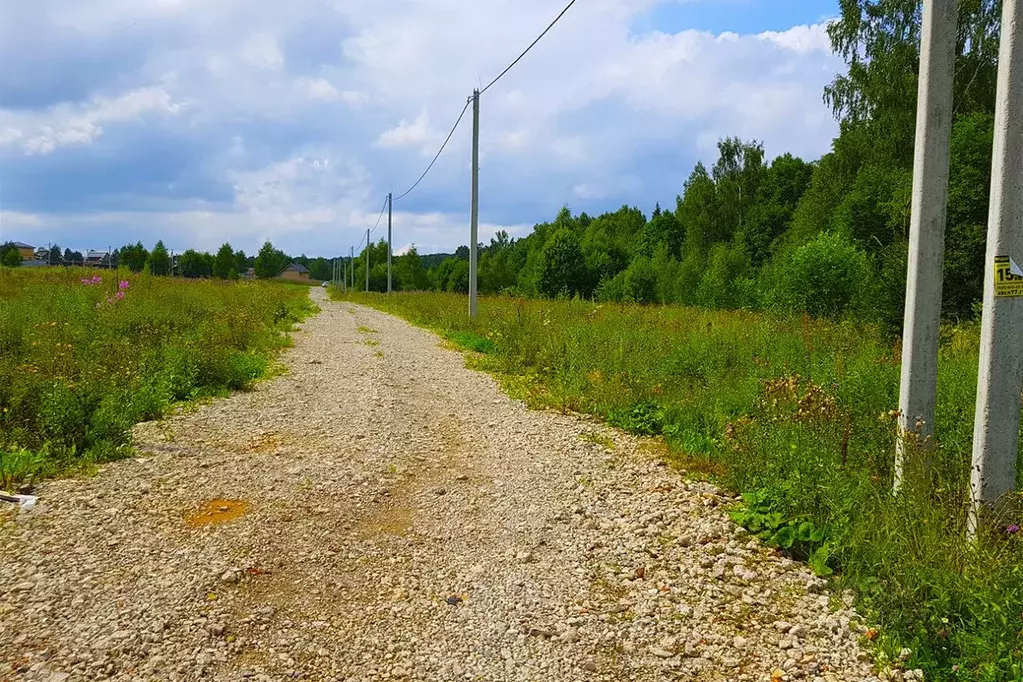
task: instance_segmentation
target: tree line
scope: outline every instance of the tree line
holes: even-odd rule
[[[847,72],[837,75],[822,95],[841,125],[828,153],[809,162],[784,152],[769,162],[759,140],[721,139],[712,167],[697,163],[670,207],[655,206],[649,216],[630,205],[596,217],[563,208],[551,222],[538,223],[527,237],[512,240],[504,232],[480,248],[478,279],[480,292],[536,296],[578,296],[600,300],[675,303],[726,308],[775,308],[819,315],[853,315],[899,328],[903,314],[913,166],[921,10],[919,0],[851,0],[841,3],[841,16],[827,28],[833,49],[847,62]],[[950,319],[974,318],[982,295],[1001,4],[995,0],[961,0],[956,58],[949,199],[944,260],[943,314]],[[417,277],[432,289],[465,292],[468,288],[468,248],[463,248]],[[371,265],[371,289],[382,290],[381,281]],[[370,261],[381,262],[374,245]]]
[[[189,249],[173,257],[161,239],[149,251],[141,241],[105,252],[96,264],[100,267],[124,267],[134,272],[148,272],[155,275],[174,275],[189,278],[206,278],[237,279],[252,269],[256,278],[271,278],[279,276],[291,263],[299,263],[307,267],[313,280],[329,280],[332,273],[332,260],[320,257],[290,256],[267,241],[255,256],[247,256],[243,250],[235,251],[229,243],[223,244],[215,254]],[[48,251],[47,264],[57,266],[81,266],[90,264],[81,252],[54,245]],[[0,265],[17,268],[22,264],[21,255],[12,241],[0,245]]]

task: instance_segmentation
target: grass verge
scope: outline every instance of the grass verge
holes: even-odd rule
[[[176,403],[245,388],[274,371],[272,360],[290,341],[287,334],[298,321],[315,310],[305,287],[287,287],[273,283],[182,280],[121,272],[56,269],[27,270],[0,268],[0,449],[0,487],[7,487],[129,453],[131,425],[161,416]]]

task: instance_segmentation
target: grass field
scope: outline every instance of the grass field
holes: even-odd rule
[[[876,650],[882,662],[896,659],[903,646],[912,650],[907,667],[924,667],[929,679],[982,681],[1023,680],[1023,542],[1016,519],[1007,519],[979,545],[964,541],[979,331],[971,326],[945,329],[941,350],[936,441],[928,470],[920,448],[910,447],[908,482],[897,496],[891,492],[900,353],[896,343],[872,329],[854,324],[672,307],[597,305],[580,301],[484,299],[476,322],[468,321],[466,297],[446,294],[344,294],[332,289],[335,298],[367,304],[434,330],[474,353],[472,363],[497,375],[509,392],[534,406],[591,413],[632,432],[664,436],[672,459],[692,475],[707,475],[743,495],[745,503],[733,512],[734,518],[770,543],[808,561],[819,574],[831,576],[836,587],[855,589],[861,611],[877,622]]]
[[[0,268],[0,488],[128,453],[130,426],[161,415],[177,402],[244,388],[268,372],[274,355],[289,343],[285,331],[313,309],[307,288],[272,284],[182,280],[119,272],[72,269],[27,270]]]

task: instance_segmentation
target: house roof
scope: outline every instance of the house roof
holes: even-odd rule
[[[291,263],[284,271],[295,271],[301,273],[309,273],[310,271],[303,265],[299,263]]]
[[[35,247],[26,243],[22,242],[13,242],[14,247],[20,249],[34,249]]]

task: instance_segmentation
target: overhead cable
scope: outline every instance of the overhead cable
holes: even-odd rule
[[[577,0],[571,0],[560,13],[534,41],[507,67],[495,78],[478,93],[482,95],[499,80],[527,54],[562,17],[572,6]]]

